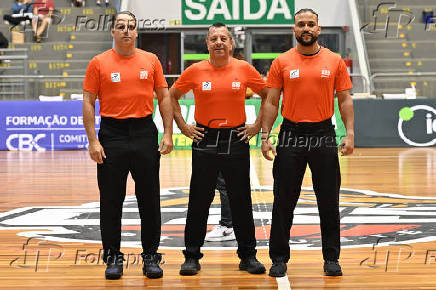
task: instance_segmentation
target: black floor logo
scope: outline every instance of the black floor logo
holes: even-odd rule
[[[372,246],[381,239],[387,244],[436,240],[436,229],[433,225],[436,221],[436,197],[415,197],[381,193],[365,190],[342,189],[340,202],[341,222],[341,247],[353,247]],[[40,206],[20,208],[0,214],[0,230],[20,230],[18,235],[33,238],[37,238],[55,242],[77,242],[100,243],[99,218],[99,201],[76,206]],[[161,189],[162,224],[161,248],[184,248],[184,232],[189,194],[189,188]],[[294,224],[291,231],[291,249],[319,249],[321,245],[321,238],[315,194],[311,188],[303,188],[294,216]],[[256,228],[257,247],[268,247],[273,196],[271,187],[252,188],[253,212]],[[128,196],[124,204],[123,212],[122,247],[141,247],[140,236],[140,221],[135,196]],[[208,231],[218,224],[220,217],[220,203],[213,203],[210,209],[208,224]],[[205,242],[204,248],[235,249],[236,241],[225,242]]]

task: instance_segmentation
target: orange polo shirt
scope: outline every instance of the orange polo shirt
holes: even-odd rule
[[[194,94],[195,102],[195,118],[196,122],[205,126],[213,128],[231,127],[235,127],[246,122],[245,107],[245,98],[247,86],[257,93],[267,86],[258,71],[246,61],[230,58],[229,64],[219,67],[210,64],[209,60],[204,60],[192,65],[185,70],[173,86],[185,94],[192,89]]]
[[[276,58],[273,62],[270,69],[267,82],[269,88],[283,88],[283,98],[281,112],[282,116],[293,122],[319,122],[331,118],[334,113],[334,102],[335,90],[338,91],[348,90],[352,88],[352,84],[344,62],[340,56],[323,47],[316,55],[310,56],[306,56],[299,53],[295,47],[291,49]]]
[[[136,48],[134,55],[125,57],[119,55],[113,48],[96,56],[89,63],[84,81],[83,90],[96,94],[100,102],[100,116],[109,117],[120,119],[144,117],[153,114],[153,91],[158,88],[164,88],[168,87],[167,83],[164,77],[162,67],[156,55]]]

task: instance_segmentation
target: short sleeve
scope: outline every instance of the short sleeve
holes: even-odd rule
[[[99,93],[100,89],[100,69],[98,59],[94,57],[90,62],[87,68],[87,69],[83,85],[83,90],[90,92],[97,95]]]
[[[350,77],[348,73],[346,65],[343,59],[340,59],[339,62],[335,80],[335,90],[338,91],[342,91],[352,89],[353,87]]]
[[[193,88],[194,80],[195,65],[191,65],[183,72],[174,84],[173,87],[179,90],[184,94],[185,94]]]
[[[162,66],[157,56],[154,56],[154,89],[163,88],[167,88],[168,86],[168,85],[164,76]]]
[[[283,86],[283,80],[280,62],[279,63],[279,58],[276,58],[272,63],[270,70],[268,74],[267,82],[267,86],[271,88],[282,88]]]
[[[259,72],[251,65],[247,63],[245,71],[247,79],[247,87],[251,88],[254,92],[259,93],[262,89],[266,87],[266,83],[263,79]]]

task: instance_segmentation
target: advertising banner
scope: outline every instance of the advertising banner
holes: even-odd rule
[[[2,101],[0,108],[0,150],[40,151],[61,150],[75,150],[88,149],[88,140],[83,126],[82,107],[82,101],[45,102],[35,101]],[[173,141],[176,149],[191,149],[192,140],[183,135],[174,122]],[[195,124],[194,116],[195,110],[194,100],[180,100],[182,115],[188,124]],[[261,101],[257,99],[246,100],[246,109],[247,124],[253,124],[259,112]],[[336,129],[338,140],[346,134],[337,105],[335,107],[336,112],[332,119]],[[155,113],[153,118],[159,132],[159,139],[163,133],[163,125],[158,106],[155,101]],[[280,113],[272,129],[271,140],[275,144],[282,120]],[[259,148],[261,144],[261,136],[259,134],[250,140],[250,147]],[[97,131],[100,126],[100,117],[98,113],[98,103],[97,101],[95,124]]]
[[[355,145],[362,147],[415,147],[436,146],[436,100],[428,99],[419,100],[354,100],[355,120]]]
[[[76,101],[43,102],[37,101],[2,101],[0,104],[0,150],[40,151],[59,150],[74,150],[87,148],[88,140],[83,126],[82,107],[82,101]],[[100,124],[100,118],[97,114],[96,119],[96,129],[98,129]]]

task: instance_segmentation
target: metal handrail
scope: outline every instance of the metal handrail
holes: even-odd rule
[[[380,77],[401,76],[436,76],[436,72],[414,72],[410,73],[409,72],[405,73],[373,73],[370,78],[372,82],[374,78],[378,77],[382,76]]]
[[[423,76],[436,76],[436,72],[414,72],[410,73],[408,72],[406,73],[401,72],[397,73],[375,73],[370,76],[370,81],[371,91],[371,95],[375,89],[374,83],[374,79],[377,77],[404,77]]]
[[[28,49],[26,48],[19,48],[17,49],[0,49],[0,52],[23,52],[26,54],[18,55],[0,55],[0,60],[22,60],[23,62],[23,75],[27,75],[28,69],[28,59],[27,53]],[[28,94],[28,83],[26,80],[24,83],[24,95],[27,96]],[[17,77],[19,78],[23,76],[21,76]]]
[[[364,88],[366,88],[368,90],[370,83],[370,79],[366,76],[362,74],[351,73],[350,76],[351,77],[358,77],[362,78],[363,82],[364,82],[363,84]],[[370,91],[365,92],[368,93],[370,93]]]
[[[54,78],[83,78],[86,76],[84,75],[70,75],[66,76],[58,75],[0,75],[0,79],[4,78],[8,79],[12,78],[27,79],[35,79]]]
[[[369,78],[370,73],[369,62],[368,56],[365,48],[363,35],[360,30],[360,26],[361,26],[359,14],[357,6],[357,0],[350,0],[349,3],[350,15],[351,15],[354,38],[355,43],[357,51],[359,66],[361,74],[365,76],[365,78]],[[366,89],[368,93],[371,93],[371,88],[368,83]]]
[[[24,60],[28,59],[28,56],[26,55],[1,55],[0,58],[0,60]]]
[[[16,52],[18,51],[22,52],[26,52],[29,50],[26,48],[3,48],[1,49],[0,50],[0,51],[4,52],[8,52],[8,51],[12,52]]]
[[[54,78],[60,78],[58,79],[64,78],[68,79],[69,78],[73,78],[71,79],[78,78],[85,78],[85,75],[70,75],[66,76],[60,75],[0,75],[0,80],[1,78],[5,78],[9,79],[11,78],[30,79],[35,79]],[[168,74],[170,75],[165,75],[163,76],[169,78],[174,77],[178,77],[181,75],[179,74]]]

